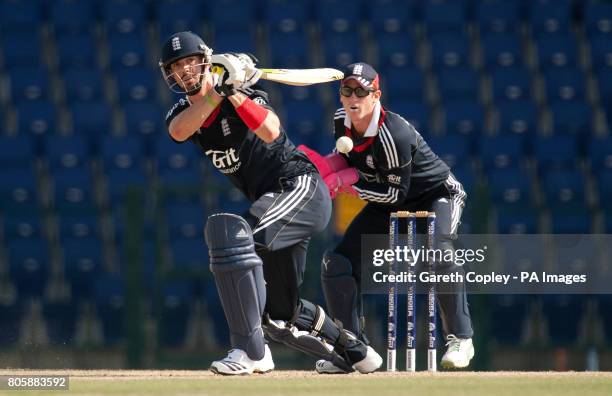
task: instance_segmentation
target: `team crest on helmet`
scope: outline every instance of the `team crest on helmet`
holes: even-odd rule
[[[174,37],[171,42],[173,50],[176,51],[181,49],[181,45],[179,37]]]

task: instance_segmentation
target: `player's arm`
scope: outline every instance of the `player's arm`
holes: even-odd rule
[[[211,89],[202,100],[195,101],[191,106],[186,107],[169,120],[168,127],[171,137],[175,140],[181,142],[190,138],[201,126],[204,122],[213,112],[224,98]]]
[[[280,121],[278,117],[274,112],[253,100],[240,91],[228,97],[228,99],[235,108],[237,113],[244,123],[261,139],[266,143],[270,143],[277,139],[280,134]]]

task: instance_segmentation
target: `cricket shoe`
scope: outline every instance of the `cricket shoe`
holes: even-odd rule
[[[365,358],[353,365],[352,368],[360,373],[365,374],[373,372],[380,368],[383,362],[382,358],[371,346],[367,346],[367,352]],[[318,374],[347,374],[348,372],[334,365],[331,361],[323,360],[316,361],[315,369]]]
[[[265,344],[265,352],[264,357],[260,360],[253,360],[249,358],[245,351],[238,349],[233,349],[229,351],[228,356],[221,360],[213,361],[210,368],[211,371],[217,374],[226,375],[246,375],[256,373],[266,373],[272,371],[274,368],[274,364],[269,346]]]
[[[460,339],[450,333],[447,337],[447,350],[441,360],[441,365],[443,368],[452,369],[464,368],[468,366],[474,355],[474,348],[471,338],[465,339]]]

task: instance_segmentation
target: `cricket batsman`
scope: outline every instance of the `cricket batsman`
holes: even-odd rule
[[[210,268],[213,274],[230,332],[231,348],[227,356],[211,363],[211,371],[225,375],[234,375],[270,372],[275,366],[264,336],[326,361],[345,371],[373,372],[381,366],[382,358],[352,333],[342,328],[319,306],[300,298],[299,291],[305,269],[307,248],[312,234],[323,230],[329,221],[331,210],[330,192],[313,164],[289,140],[268,100],[268,94],[255,85],[261,75],[250,56],[243,54],[226,54],[212,55],[212,51],[199,36],[190,31],[172,34],[163,45],[159,64],[164,79],[172,91],[185,95],[171,108],[166,117],[170,138],[177,143],[191,141],[252,203],[248,211],[241,214],[218,213],[209,217],[204,230],[210,258]],[[217,73],[210,69],[215,64]]]

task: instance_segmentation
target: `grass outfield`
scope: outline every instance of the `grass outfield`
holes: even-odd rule
[[[324,376],[305,371],[276,371],[270,374],[241,377],[226,377],[214,375],[207,371],[126,371],[105,370],[83,371],[79,370],[59,371],[46,371],[0,370],[0,375],[70,375],[70,392],[46,391],[24,391],[14,392],[0,391],[0,394],[37,395],[55,394],[90,395],[208,395],[265,396],[282,395],[299,396],[328,395],[339,396],[343,395],[392,396],[400,395],[455,396],[510,396],[549,395],[553,396],[576,395],[612,395],[612,373],[595,373],[569,372],[565,373],[541,372],[441,372],[433,374],[425,373],[387,373],[383,372],[367,375]]]

